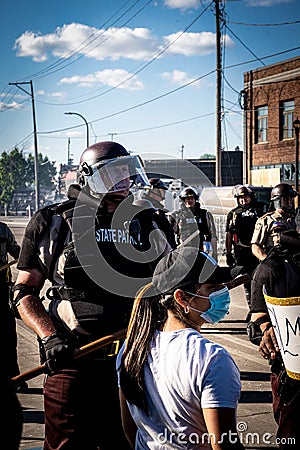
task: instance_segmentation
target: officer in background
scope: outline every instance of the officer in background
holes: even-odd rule
[[[12,378],[20,373],[18,364],[17,349],[17,344],[16,321],[14,313],[10,305],[10,292],[12,284],[12,275],[10,266],[7,266],[8,262],[8,255],[12,256],[15,260],[19,257],[20,247],[16,241],[15,237],[9,227],[4,222],[0,222],[0,329],[3,334],[5,345],[1,352],[6,362],[5,368],[10,378]],[[22,389],[26,390],[27,384],[22,385]]]
[[[187,186],[179,195],[181,202],[180,208],[174,211],[169,214],[169,220],[173,228],[177,241],[177,245],[181,244],[193,235],[196,235],[188,245],[196,247],[211,255],[217,261],[217,238],[216,229],[213,217],[211,213],[205,209],[201,208],[199,201],[199,195],[193,187]]]
[[[298,194],[288,183],[280,183],[273,188],[271,192],[271,200],[275,209],[265,214],[257,220],[251,242],[252,253],[261,261],[265,258],[270,250],[275,246],[279,245],[280,234],[281,232],[296,228],[295,217],[294,199]]]
[[[8,253],[15,259],[18,258],[20,249],[11,230],[4,222],[0,222],[0,340],[2,344],[1,349],[0,390],[1,405],[4,413],[1,418],[0,427],[1,436],[5,438],[6,447],[12,450],[18,450],[21,438],[23,418],[21,405],[13,388],[10,379],[20,373],[18,364],[17,353],[17,337],[15,316],[10,306],[9,302],[11,283],[11,272],[10,267],[6,267],[8,262]],[[25,383],[20,390],[26,390],[27,384]]]
[[[167,211],[165,208],[164,203],[166,192],[168,189],[167,185],[159,178],[149,178],[149,186],[144,186],[144,191],[141,196],[141,198],[149,200],[157,210],[159,214],[164,215]]]
[[[259,261],[253,254],[251,248],[251,240],[257,219],[263,215],[263,205],[257,201],[254,191],[248,186],[242,185],[238,185],[232,190],[238,205],[227,214],[226,227],[226,264],[231,267],[235,265],[244,266],[246,272],[251,276]],[[248,306],[250,306],[251,282],[245,283],[244,288]],[[251,318],[248,314],[246,321]]]
[[[300,444],[300,429],[299,425],[300,409],[300,380],[295,379],[288,376],[281,356],[264,295],[264,289],[267,295],[281,299],[292,297],[295,303],[299,305],[300,289],[300,236],[296,230],[288,230],[278,234],[278,244],[274,246],[258,266],[253,276],[251,298],[251,320],[248,325],[247,330],[250,341],[259,346],[259,351],[262,357],[269,360],[271,371],[271,384],[273,400],[273,411],[275,420],[278,425],[277,434],[278,444],[281,449],[287,449],[298,448]],[[299,333],[297,326],[293,333]]]
[[[40,338],[48,373],[44,387],[45,434],[44,450],[127,449],[128,445],[121,426],[115,364],[118,342],[114,345],[97,351],[84,358],[73,360],[74,350],[97,339],[127,327],[134,298],[139,288],[150,280],[154,269],[152,262],[157,260],[156,247],[142,241],[144,225],[151,232],[140,207],[133,205],[134,198],[130,191],[132,183],[147,185],[148,181],[140,158],[130,154],[122,145],[110,141],[97,143],[87,148],[81,155],[79,169],[79,184],[69,187],[69,200],[57,205],[51,205],[40,210],[33,216],[26,228],[18,264],[19,274],[16,282],[14,301],[22,319]],[[49,311],[44,308],[39,293],[47,278],[53,284],[48,293]]]
[[[161,179],[157,178],[149,178],[149,186],[145,186],[143,191],[141,195],[141,200],[145,200],[151,202],[156,214],[156,218],[154,215],[154,219],[157,224],[158,228],[164,233],[171,248],[172,249],[176,248],[176,244],[175,235],[173,229],[168,220],[166,215],[167,211],[164,205],[165,196],[168,189],[165,183]],[[136,201],[139,202],[139,200]]]

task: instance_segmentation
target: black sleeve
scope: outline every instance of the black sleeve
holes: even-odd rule
[[[39,257],[38,245],[41,241],[43,234],[45,234],[47,230],[50,219],[50,209],[43,209],[36,212],[32,217],[27,225],[22,242],[21,249],[17,266],[18,270],[35,269],[39,270],[43,272],[41,265]]]
[[[264,259],[257,267],[253,275],[251,287],[250,312],[268,312],[266,304],[263,293],[263,288],[265,284],[267,291],[272,290],[272,286],[274,282],[279,275],[278,268],[276,264],[276,261],[272,260]]]
[[[175,249],[176,247],[175,234],[172,226],[168,219],[164,216],[165,215],[155,213],[154,215],[154,219],[156,222],[159,228],[165,235],[168,242],[172,249]]]
[[[229,211],[227,215],[226,222],[226,232],[231,232],[232,224],[233,212],[231,211]]]

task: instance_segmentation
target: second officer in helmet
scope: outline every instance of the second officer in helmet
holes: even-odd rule
[[[233,191],[233,195],[237,202],[237,206],[228,212],[226,223],[226,262],[228,266],[240,265],[245,267],[246,272],[251,276],[259,261],[252,253],[251,246],[251,240],[257,219],[262,215],[264,211],[263,209],[264,205],[258,202],[253,191],[250,186],[242,185],[236,185]],[[248,305],[250,304],[251,286],[251,282],[244,284],[246,298]],[[246,321],[249,317],[248,314]]]
[[[261,261],[266,258],[269,251],[274,247],[279,245],[280,241],[280,233],[287,230],[296,229],[295,214],[296,216],[294,201],[295,197],[299,194],[292,188],[292,186],[286,183],[279,183],[271,190],[271,200],[273,204],[274,210],[267,213],[258,219],[256,223],[254,232],[251,241],[253,254]]]
[[[127,327],[134,297],[139,287],[152,278],[153,262],[160,257],[149,244],[142,241],[141,236],[145,236],[143,218],[139,207],[133,205],[133,196],[130,192],[131,183],[148,183],[140,158],[130,154],[123,146],[115,142],[99,142],[87,148],[81,156],[79,168],[79,185],[70,186],[68,201],[41,209],[33,216],[26,228],[18,264],[19,273],[15,287],[15,305],[22,319],[40,338],[48,373],[44,387],[45,433],[44,450],[65,450],[128,448],[121,426],[115,367],[116,346],[103,349],[78,360],[73,359],[74,350],[98,338]],[[51,282],[49,312],[45,309],[39,294],[47,279]]]
[[[178,245],[183,243],[193,235],[195,235],[194,239],[187,245],[196,247],[210,254],[217,261],[217,237],[215,225],[213,217],[211,213],[205,209],[202,208],[199,201],[199,194],[191,185],[182,190],[179,196],[181,203],[180,208],[174,211],[169,214],[169,220],[173,227],[177,240]]]

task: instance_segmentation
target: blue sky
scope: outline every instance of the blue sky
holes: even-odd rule
[[[10,151],[16,146],[27,154],[33,151],[31,98],[13,83],[32,81],[34,88],[39,151],[53,161],[67,163],[68,141],[71,155],[76,164],[86,145],[86,126],[80,116],[63,114],[70,111],[80,114],[89,122],[90,143],[103,140],[116,140],[135,153],[155,157],[168,156],[180,158],[182,148],[184,158],[194,158],[206,153],[215,153],[216,57],[214,3],[206,0],[87,0],[80,2],[69,0],[42,2],[35,0],[3,2],[0,46],[1,52],[0,115],[1,151]],[[237,146],[243,148],[243,117],[239,102],[239,93],[243,88],[243,76],[244,72],[300,55],[300,0],[233,0],[220,4],[223,9],[222,33],[224,45],[222,55],[223,74],[222,103],[223,109],[222,146],[230,151]],[[29,91],[30,84],[20,86]]]

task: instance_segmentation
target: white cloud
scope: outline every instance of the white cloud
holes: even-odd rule
[[[144,60],[153,56],[157,49],[156,37],[152,36],[150,30],[143,28],[110,28],[107,30],[101,30],[81,24],[73,23],[61,27],[57,27],[54,33],[48,34],[43,36],[39,34],[29,31],[24,32],[15,42],[14,48],[17,52],[17,56],[30,57],[35,61],[42,62],[48,59],[48,55],[51,54],[59,58],[65,58],[70,57],[71,53],[76,49],[76,54],[83,54],[88,57],[98,60],[128,58],[135,60]]]
[[[199,0],[165,0],[164,2],[165,6],[170,7],[168,8],[174,9],[178,8],[181,9],[194,8],[198,8],[199,6]]]
[[[151,31],[145,28],[110,28],[107,30],[100,30],[80,24],[73,23],[56,28],[53,34],[42,35],[29,31],[24,32],[15,42],[14,48],[17,52],[17,56],[30,57],[35,61],[40,62],[47,60],[50,54],[58,58],[70,58],[72,54],[81,55],[98,60],[117,60],[124,58],[135,60],[149,60],[154,56],[166,45],[170,44],[173,40],[178,39],[168,50],[167,53],[179,54],[187,56],[198,55],[205,55],[214,51],[215,47],[215,34],[210,32],[192,33],[185,33],[179,32],[166,36],[162,38],[162,46],[158,41],[157,37],[153,35]],[[232,42],[228,37],[228,43]]]
[[[28,108],[20,104],[15,102],[9,103],[0,102],[0,111],[3,110],[18,110],[22,109],[24,110]]]
[[[64,99],[66,97],[66,93],[62,92],[51,92],[53,93],[49,93],[48,96],[51,97],[60,99]]]
[[[67,134],[67,137],[73,137],[73,138],[77,137],[81,137],[85,134],[83,132],[77,131],[69,131],[65,134]]]
[[[62,84],[76,84],[80,86],[91,86],[100,84],[118,88],[123,89],[134,90],[134,91],[143,89],[144,86],[142,82],[138,80],[137,76],[133,76],[128,72],[122,69],[105,69],[107,70],[100,71],[84,76],[75,75],[71,77],[61,79],[60,82]],[[131,78],[124,82],[124,80],[130,77]]]
[[[26,98],[27,100],[28,96],[27,95],[15,93],[13,96],[15,98],[24,99]],[[7,97],[8,94],[6,93],[0,93],[0,97]]]
[[[211,53],[215,51],[216,39],[215,34],[211,32],[189,33],[185,33],[177,40],[178,36],[180,36],[181,32],[178,32],[165,37],[165,45],[175,41],[170,47],[167,51],[168,53],[179,54],[186,56],[202,55],[206,55]],[[232,46],[233,42],[228,35],[226,38],[226,46]]]
[[[189,77],[187,73],[183,71],[175,69],[171,72],[165,72],[161,74],[161,78],[164,80],[168,81],[171,85],[181,86],[194,80],[196,78]],[[199,82],[195,82],[194,85],[198,84],[199,86]]]

